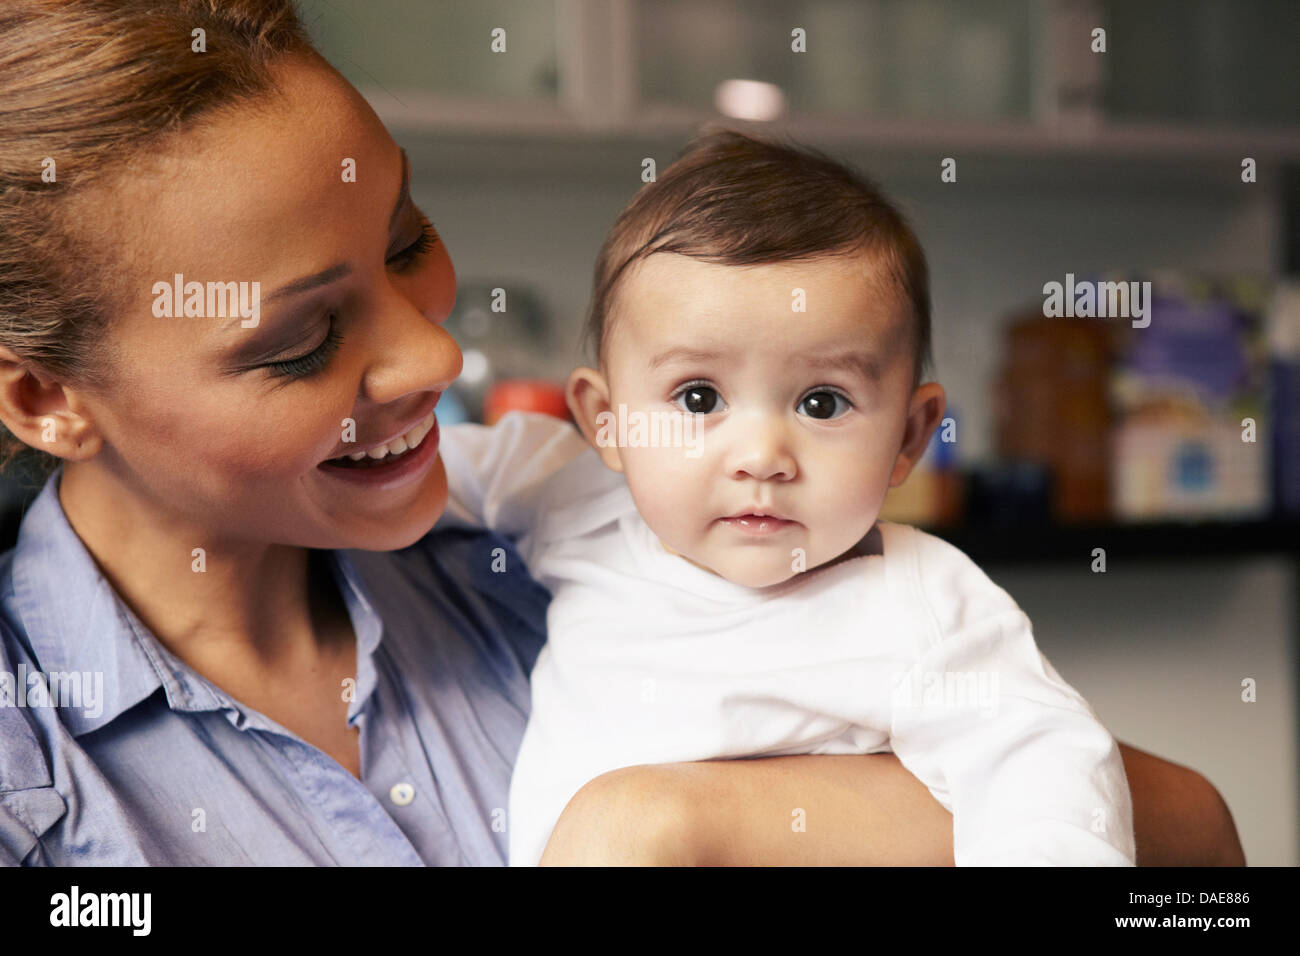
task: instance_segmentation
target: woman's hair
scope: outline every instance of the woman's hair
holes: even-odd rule
[[[292,0],[4,0],[0,8],[0,253],[0,344],[66,384],[101,387],[111,379],[106,334],[113,317],[110,270],[123,264],[90,243],[71,212],[73,201],[99,182],[127,171],[142,152],[223,108],[258,97],[274,89],[270,67],[281,55],[312,50]],[[47,476],[59,463],[54,455],[28,447],[0,424],[0,470],[18,458],[18,465]]]
[[[640,190],[615,221],[598,255],[584,337],[601,363],[612,326],[617,324],[615,300],[620,281],[634,263],[658,252],[675,253],[713,263],[738,266],[802,260],[860,252],[876,258],[909,310],[914,388],[931,364],[931,307],[927,263],[920,243],[903,215],[874,182],[819,151],[804,146],[753,137],[731,129],[714,129],[702,132],[658,179]]]

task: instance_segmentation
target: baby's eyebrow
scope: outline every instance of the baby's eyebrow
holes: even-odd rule
[[[697,349],[681,346],[668,349],[650,359],[648,367],[652,370],[656,369],[672,361],[703,362],[715,361],[721,357],[721,353],[714,351]]]
[[[803,356],[804,364],[820,368],[830,368],[857,374],[870,381],[879,381],[881,377],[881,365],[878,358],[866,352],[841,352],[822,355]]]

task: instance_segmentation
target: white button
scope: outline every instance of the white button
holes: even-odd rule
[[[410,783],[398,783],[393,786],[390,791],[390,798],[393,803],[398,806],[407,806],[415,799],[415,789]]]

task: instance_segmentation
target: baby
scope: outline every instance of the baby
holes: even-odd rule
[[[455,426],[441,433],[450,497],[444,522],[486,525],[515,538],[530,570],[551,592],[547,642],[532,672],[532,710],[512,778],[507,821],[511,865],[537,864],[563,807],[584,784],[607,771],[630,765],[789,754],[864,754],[891,750],[953,816],[956,864],[1134,865],[1131,798],[1117,745],[1087,704],[1040,653],[1019,605],[958,549],[910,526],[877,520],[887,489],[906,479],[944,413],[944,390],[920,379],[930,351],[928,274],[921,246],[899,213],[870,183],[821,154],[724,131],[699,140],[620,214],[598,257],[589,327],[599,366],[574,370],[566,392],[577,426],[538,414],[512,413],[494,427]]]

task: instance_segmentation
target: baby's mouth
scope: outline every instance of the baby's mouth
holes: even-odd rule
[[[795,527],[799,522],[773,515],[749,513],[742,513],[720,519],[723,524],[745,534],[756,535],[764,535],[773,534]]]

